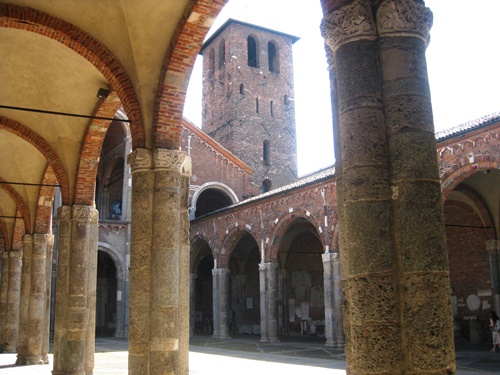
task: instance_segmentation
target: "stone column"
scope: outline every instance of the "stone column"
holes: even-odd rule
[[[46,247],[46,252],[45,265],[46,269],[45,274],[46,279],[45,288],[46,286],[45,294],[44,309],[45,313],[44,318],[44,330],[41,356],[42,354],[42,359],[45,364],[49,364],[49,359],[48,355],[49,351],[50,329],[51,303],[52,284],[53,260],[53,255],[54,235],[50,234],[45,234],[43,243]]]
[[[486,242],[486,247],[489,255],[490,261],[491,282],[492,296],[492,300],[493,310],[498,314],[500,311],[500,264],[499,260],[500,250],[500,240],[490,240]]]
[[[189,334],[192,338],[195,334],[195,328],[196,322],[195,311],[196,305],[195,307],[196,295],[196,284],[197,274],[195,273],[191,273],[190,276],[190,325]]]
[[[278,334],[285,335],[287,334],[287,329],[288,325],[287,323],[288,319],[286,305],[287,307],[287,301],[285,300],[286,296],[286,279],[287,271],[284,269],[280,268],[277,270],[278,276],[278,291],[277,298],[278,310],[277,314],[278,324]]]
[[[344,340],[342,312],[342,294],[340,270],[340,260],[338,252],[322,254],[324,273],[324,289],[325,311],[325,329],[326,347],[339,348],[344,348]]]
[[[11,250],[9,253],[9,269],[8,276],[9,280],[8,285],[6,323],[4,341],[4,352],[9,353],[15,353],[17,349],[19,326],[20,302],[21,277],[22,257],[22,251],[16,250]]]
[[[2,269],[0,289],[0,349],[4,350],[5,337],[6,321],[7,309],[8,289],[8,285],[9,275],[8,277],[9,269],[9,252],[2,252]]]
[[[426,33],[429,29],[430,13],[420,0],[347,1],[325,0],[322,5],[325,12],[322,29],[332,62],[335,93],[332,101],[337,104],[335,121],[336,147],[338,154],[337,184],[339,199],[340,248],[344,301],[344,324],[346,339],[346,364],[348,373],[455,373],[453,332],[440,186],[424,57]]]
[[[73,205],[75,206],[61,206],[58,211],[59,227],[59,235],[56,301],[53,375],[83,375],[92,373],[94,364],[95,334],[95,310],[97,255],[97,232],[98,214],[93,206]]]
[[[213,280],[213,322],[214,328],[213,337],[217,339],[226,339],[230,338],[229,333],[229,316],[230,312],[229,299],[229,279],[230,269],[226,268],[217,268],[212,270]]]
[[[133,177],[132,190],[132,235],[131,242],[129,374],[147,374],[182,373],[187,370],[189,309],[189,253],[187,204],[183,203],[187,196],[185,179],[190,172],[190,162],[184,152],[160,149],[155,150],[154,154],[144,149],[136,149],[129,157]]]
[[[24,234],[22,240],[23,250],[22,261],[21,284],[20,298],[22,302],[19,308],[19,329],[17,349],[17,356],[16,365],[27,365],[28,347],[28,342],[30,322],[29,320],[31,303],[30,299],[31,287],[31,264],[33,248],[33,236],[30,234]]]
[[[260,279],[260,314],[261,342],[274,342],[278,341],[277,312],[278,279],[277,275],[278,263],[268,262],[268,263],[259,263]]]

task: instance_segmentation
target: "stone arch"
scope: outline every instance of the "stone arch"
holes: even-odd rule
[[[219,253],[215,254],[217,261],[217,268],[227,268],[229,264],[229,260],[231,256],[232,252],[234,248],[238,242],[243,236],[247,234],[251,236],[255,241],[258,245],[259,242],[257,234],[252,231],[253,228],[247,224],[242,223],[238,223],[238,226],[233,226],[230,230],[226,232],[226,235],[223,240],[221,248]]]
[[[111,258],[115,264],[117,271],[117,276],[121,274],[121,277],[125,277],[125,272],[128,268],[129,267],[124,264],[125,263],[121,256],[120,251],[111,245],[107,243],[99,241],[98,244],[98,250],[100,250],[104,252],[111,257]]]
[[[133,84],[121,64],[105,46],[81,29],[67,22],[35,9],[5,3],[0,5],[0,27],[15,28],[35,33],[53,39],[71,49],[94,65],[99,72],[105,77],[111,88],[118,96],[123,104],[125,110],[132,122],[131,123],[134,147],[145,147],[144,128],[140,105],[133,89]]]
[[[196,235],[191,239],[190,244],[190,273],[196,273],[199,264],[204,257],[209,254],[213,256],[213,250],[209,240],[204,236],[200,235]]]
[[[288,213],[280,217],[275,220],[275,226],[271,233],[269,246],[266,252],[266,262],[278,262],[278,255],[281,239],[292,224],[298,220],[304,220],[310,223],[315,229],[316,233],[322,244],[323,248],[325,248],[324,236],[321,236],[318,228],[321,228],[321,220],[317,218],[308,211],[301,209],[292,213]]]
[[[25,140],[35,147],[46,159],[52,168],[57,178],[57,180],[61,188],[61,194],[63,202],[66,205],[70,203],[70,184],[64,167],[57,153],[51,145],[42,137],[29,128],[16,121],[0,116],[0,129],[4,129],[16,135]]]
[[[481,171],[485,171],[489,169],[500,169],[500,156],[495,155],[484,158],[489,160],[479,161],[471,164],[468,160],[463,164],[456,163],[445,172],[441,177],[441,187],[444,202],[454,189],[456,186],[472,175]]]
[[[213,190],[219,192],[227,198],[229,205],[236,204],[239,200],[235,192],[228,186],[219,182],[213,181],[202,184],[199,188],[194,194],[191,201],[190,209],[192,218],[194,218],[196,214],[196,210],[198,206],[198,201],[201,194],[209,190]]]

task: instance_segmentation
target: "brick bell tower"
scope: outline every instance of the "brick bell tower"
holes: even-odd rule
[[[232,19],[228,19],[203,45],[200,52],[203,57],[202,130],[250,166],[253,170],[253,183],[264,192],[294,182],[297,178],[297,162],[293,72],[292,45],[299,39],[294,36]]]

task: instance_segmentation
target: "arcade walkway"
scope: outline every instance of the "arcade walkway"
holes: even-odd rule
[[[191,375],[235,375],[235,368],[238,375],[273,374],[301,375],[305,373],[309,375],[345,375],[345,362],[342,350],[324,348],[323,341],[310,338],[298,338],[292,341],[283,341],[279,343],[265,344],[260,343],[257,336],[241,336],[230,340],[222,341],[212,339],[208,337],[195,337],[191,341],[189,365]],[[457,345],[457,375],[500,375],[500,353],[492,353],[488,351],[490,345]],[[94,375],[127,375],[127,340],[107,338],[97,338]],[[16,354],[0,354],[0,375],[51,375],[52,365],[14,367]]]

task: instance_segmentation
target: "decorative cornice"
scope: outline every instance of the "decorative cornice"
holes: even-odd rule
[[[127,156],[127,162],[130,166],[132,173],[147,170],[151,170],[153,166],[153,157],[151,151],[146,149],[137,148]]]
[[[377,14],[377,28],[379,35],[383,37],[390,36],[410,36],[419,38],[427,44],[429,40],[429,33],[432,26],[433,19],[433,15],[430,9],[426,7],[422,0],[384,0],[378,9]]]
[[[212,269],[212,275],[229,275],[231,272],[229,268],[216,268]]]
[[[341,46],[348,43],[360,40],[375,40],[377,37],[375,25],[370,6],[370,1],[366,0],[356,0],[349,4],[344,6],[339,9],[325,16],[322,21],[320,27],[323,36],[327,45],[333,53]]]
[[[32,245],[34,242],[33,235],[29,234],[24,234],[22,237],[22,241],[23,245]]]

